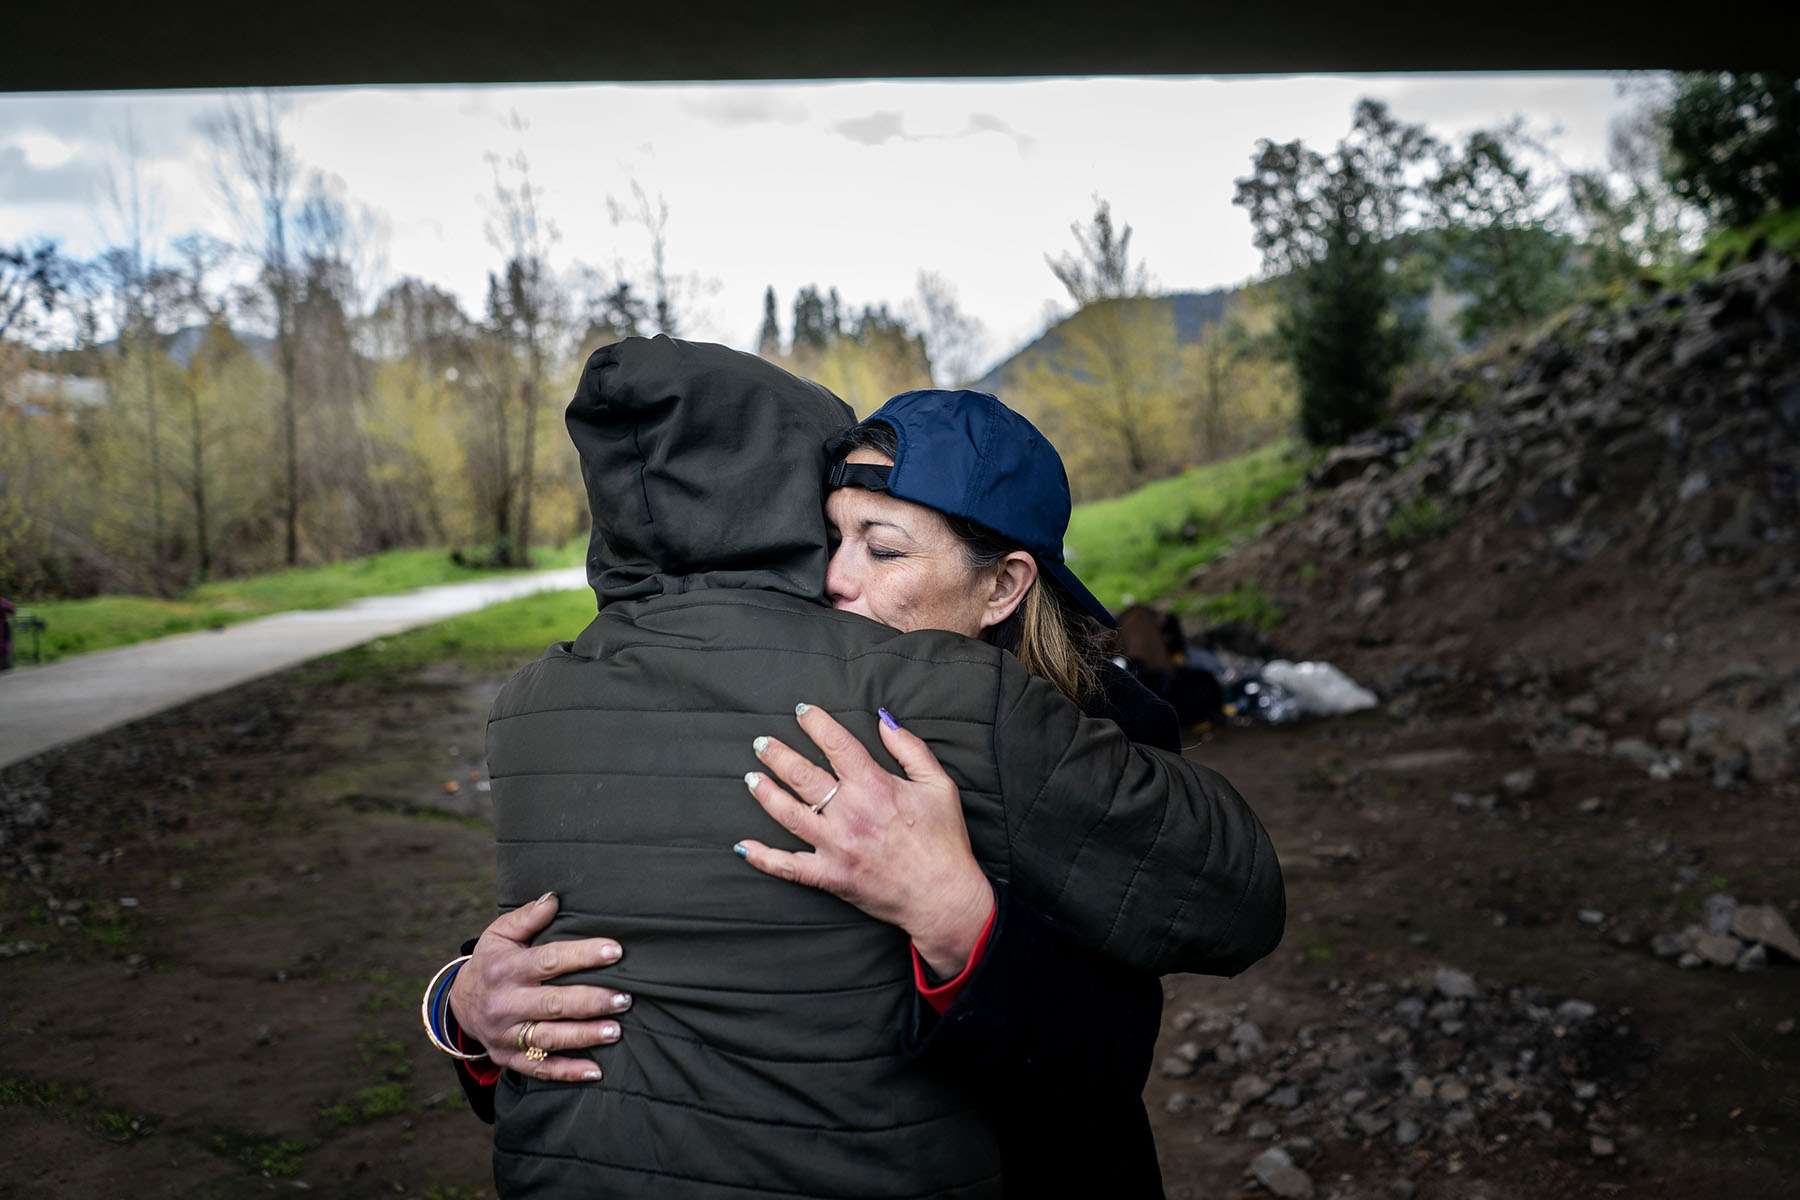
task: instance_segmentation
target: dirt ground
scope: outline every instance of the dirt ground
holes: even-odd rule
[[[1800,967],[1780,959],[1762,973],[1678,969],[1646,948],[1648,934],[1692,919],[1701,892],[1728,883],[1745,903],[1796,896],[1791,797],[1776,787],[1720,792],[1698,779],[1653,783],[1621,761],[1521,751],[1511,725],[1468,695],[1426,720],[1379,711],[1336,720],[1215,732],[1189,751],[1233,778],[1270,826],[1288,877],[1290,920],[1283,948],[1237,980],[1170,978],[1161,1059],[1193,1041],[1222,1042],[1252,1021],[1270,1044],[1265,1056],[1308,1090],[1277,1136],[1310,1135],[1305,1165],[1319,1195],[1460,1197],[1777,1196],[1800,1161],[1800,1038],[1791,1033]],[[489,1196],[486,1128],[467,1115],[448,1069],[417,1033],[417,999],[428,976],[490,913],[492,881],[480,752],[483,714],[500,680],[444,667],[346,683],[302,667],[0,772],[12,821],[0,850],[0,1019],[0,1194],[39,1197],[218,1197],[310,1190],[336,1196]],[[1574,996],[1595,1005],[1623,1052],[1592,1058],[1585,1113],[1567,1096],[1541,1101],[1555,1121],[1548,1130],[1499,1103],[1472,1103],[1476,1124],[1449,1132],[1428,1101],[1416,1144],[1346,1130],[1330,1076],[1299,1062],[1307,1043],[1393,1044],[1364,1000],[1394,994],[1443,965],[1460,969],[1492,994],[1536,986],[1550,1005]],[[1268,1145],[1249,1118],[1218,1133],[1218,1108],[1241,1073],[1205,1055],[1185,1079],[1154,1072],[1147,1092],[1169,1192],[1175,1198],[1258,1194],[1244,1167]],[[1446,797],[1485,788],[1526,760],[1548,781],[1537,799],[1510,809],[1459,811]],[[1592,1130],[1606,1134],[1612,1153],[1596,1155]]]

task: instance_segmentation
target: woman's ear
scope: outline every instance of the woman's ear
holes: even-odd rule
[[[1006,620],[1015,612],[1038,577],[1038,564],[1030,554],[1023,551],[1013,551],[992,567],[991,586],[985,601],[981,619],[983,629],[998,625]]]

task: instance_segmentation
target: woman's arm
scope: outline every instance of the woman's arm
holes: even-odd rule
[[[906,775],[892,775],[876,763],[859,741],[823,709],[803,704],[795,710],[801,729],[826,754],[833,771],[824,771],[775,738],[757,738],[752,750],[781,782],[754,771],[745,780],[759,804],[780,824],[815,848],[808,852],[785,852],[748,838],[734,848],[760,871],[835,894],[870,916],[908,932],[921,958],[940,977],[960,974],[995,906],[994,891],[972,851],[957,789],[927,745],[881,710],[880,737]]]
[[[606,1017],[629,1010],[629,994],[591,985],[553,985],[559,975],[615,964],[624,949],[613,939],[593,938],[531,946],[532,940],[550,925],[559,908],[553,893],[498,917],[466,951],[472,956],[457,973],[448,1002],[465,1050],[485,1049],[494,1067],[513,1069],[540,1079],[574,1082],[599,1080],[602,1070],[588,1058],[556,1055],[533,1061],[518,1041],[530,1020],[529,1044],[547,1051],[577,1050],[610,1044],[621,1036],[620,1024]],[[477,1115],[491,1122],[497,1071],[475,1064],[457,1062],[458,1079]]]
[[[1029,1091],[1137,1100],[1146,1082],[1160,1025],[1162,993],[1157,977],[1124,968],[1078,946],[1004,886],[996,883],[997,911],[985,949],[951,1004],[942,1014],[916,996],[903,1042],[908,1054],[951,1070],[1006,1080]]]

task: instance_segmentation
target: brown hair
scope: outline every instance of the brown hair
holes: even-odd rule
[[[1051,577],[1040,569],[1035,581],[1009,618],[983,631],[982,639],[1014,654],[1030,673],[1048,681],[1081,707],[1098,691],[1098,650],[1091,620]],[[1014,551],[1026,551],[1022,545],[965,518],[938,512],[961,543],[967,563],[977,572],[994,566]],[[882,421],[853,426],[835,445],[835,458],[842,458],[854,449],[868,449],[894,459],[899,445],[893,429]]]

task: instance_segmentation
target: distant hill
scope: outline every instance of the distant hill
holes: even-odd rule
[[[1198,341],[1205,326],[1221,321],[1230,302],[1237,294],[1237,289],[1219,289],[1214,291],[1173,293],[1151,298],[1152,302],[1171,310],[1178,339],[1183,345]],[[1010,381],[1024,374],[1039,360],[1054,357],[1062,337],[1061,330],[1076,317],[1072,315],[1059,321],[1014,354],[996,365],[970,386],[974,390],[991,393],[1006,399]]]

